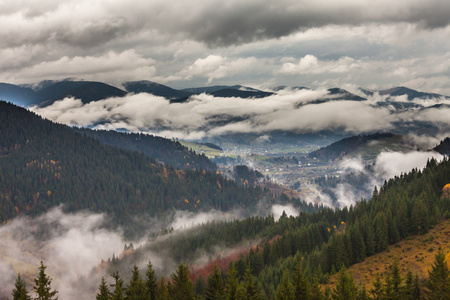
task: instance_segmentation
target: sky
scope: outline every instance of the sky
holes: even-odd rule
[[[225,84],[240,84],[263,89],[281,85],[310,87],[316,89],[326,87],[360,87],[376,89],[404,86],[423,91],[450,95],[450,2],[439,0],[353,0],[300,1],[296,0],[229,0],[176,0],[124,1],[102,0],[93,1],[77,0],[0,0],[0,82],[19,84],[68,78],[106,82],[118,86],[125,81],[150,80],[176,88]]]

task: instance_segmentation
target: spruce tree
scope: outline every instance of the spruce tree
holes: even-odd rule
[[[146,295],[145,299],[150,300],[156,300],[157,298],[157,277],[154,269],[151,262],[150,259],[147,265],[146,276],[145,286],[146,288]]]
[[[204,297],[206,292],[207,287],[204,279],[201,275],[196,279],[194,286],[195,295],[196,293],[198,299],[199,295],[200,297]]]
[[[425,285],[426,288],[425,293],[428,299],[450,299],[450,275],[448,267],[445,261],[445,255],[440,247],[439,250],[435,257],[435,261],[431,270],[427,272],[429,277]]]
[[[194,286],[189,276],[189,270],[186,264],[180,264],[177,269],[176,273],[172,274],[172,285],[170,289],[170,293],[172,298],[179,300],[191,300],[195,299],[194,290]]]
[[[208,286],[207,286],[205,295],[205,299],[209,300],[213,300],[217,299],[218,300],[225,299],[225,293],[222,275],[217,265],[214,265],[214,267],[213,271],[210,275],[207,280]]]
[[[249,263],[245,272],[244,277],[243,285],[245,293],[245,298],[243,299],[252,300],[258,300],[260,295],[258,288],[254,282],[252,272],[252,270]]]
[[[112,276],[114,280],[114,284],[110,286],[114,287],[114,291],[111,294],[111,300],[124,300],[123,294],[124,290],[123,284],[124,284],[123,280],[121,279],[118,271],[114,272],[116,273],[111,274],[111,278]]]
[[[30,298],[26,286],[26,284],[20,274],[18,274],[16,280],[15,284],[15,288],[12,291],[13,300],[29,300]]]
[[[375,280],[373,284],[373,288],[369,291],[372,295],[372,298],[376,300],[378,300],[383,299],[384,295],[384,288],[383,284],[381,280],[381,276],[379,272],[377,272],[376,275]]]
[[[289,272],[286,268],[283,273],[282,279],[277,288],[275,296],[275,299],[280,300],[291,300],[295,298],[295,295],[294,288],[290,280],[290,277]]]
[[[51,278],[47,276],[45,272],[46,268],[46,267],[41,260],[41,262],[39,268],[38,267],[39,271],[37,277],[34,279],[35,285],[33,288],[37,296],[35,299],[40,300],[55,300],[59,298],[55,295],[59,292],[55,290],[51,291]]]
[[[410,299],[413,300],[413,299],[415,300],[422,299],[421,286],[420,288],[419,276],[420,275],[416,274],[413,279],[412,290]]]
[[[293,286],[294,284],[295,299],[297,300],[306,299],[307,296],[309,292],[309,284],[308,280],[303,272],[301,265],[301,263],[298,263],[295,269]]]
[[[370,299],[367,293],[367,291],[365,287],[363,285],[363,287],[359,289],[357,297],[357,300],[368,300]]]
[[[344,266],[342,267],[339,273],[338,280],[336,286],[333,291],[332,296],[333,300],[348,300],[357,299],[358,293],[358,289],[352,275],[348,273]]]
[[[132,276],[125,292],[125,299],[128,300],[140,300],[144,299],[146,293],[145,292],[145,286],[143,281],[140,275],[139,269],[135,264],[132,272]]]
[[[394,258],[394,260],[389,269],[390,269],[388,275],[387,273],[386,282],[386,296],[389,298],[394,298],[399,297],[403,294],[404,290],[402,284],[403,279],[402,278],[400,273],[400,269],[399,262],[398,258]]]
[[[316,276],[315,276],[309,290],[309,294],[308,297],[310,298],[306,298],[304,299],[317,300],[322,300],[324,296],[321,290],[318,277]]]
[[[233,264],[232,263],[228,270],[227,275],[226,284],[225,286],[226,298],[230,300],[236,300],[236,292],[238,288],[239,284],[239,282],[237,278],[237,272]]]
[[[102,279],[101,283],[99,287],[99,291],[96,296],[96,300],[110,300],[110,293],[105,280],[103,276]]]
[[[162,277],[159,284],[157,286],[157,295],[156,299],[161,300],[169,300],[170,298],[168,287],[165,281],[164,277]]]

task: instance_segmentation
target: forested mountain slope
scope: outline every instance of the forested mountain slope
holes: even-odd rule
[[[432,150],[437,152],[443,155],[445,155],[450,156],[450,138],[448,137],[447,137],[438,145],[432,149]]]
[[[66,211],[86,209],[96,212],[106,212],[116,216],[116,221],[121,222],[137,214],[154,215],[170,209],[200,210],[213,208],[225,210],[237,205],[251,206],[257,202],[262,194],[261,190],[256,188],[243,188],[217,174],[199,170],[176,170],[171,167],[165,167],[137,152],[122,150],[102,144],[98,141],[74,132],[67,126],[52,123],[24,109],[5,102],[0,102],[0,221],[4,222],[22,213],[38,214],[62,203]]]
[[[274,299],[279,286],[287,275],[293,284],[297,282],[300,275],[306,280],[303,284],[310,289],[308,293],[316,293],[316,299],[330,299],[318,289],[319,283],[327,283],[330,276],[336,273],[343,266],[347,267],[360,262],[373,255],[385,251],[391,245],[415,235],[423,235],[450,215],[450,161],[446,159],[439,163],[432,158],[423,171],[415,169],[406,174],[390,179],[379,189],[374,189],[372,200],[363,200],[350,208],[336,209],[325,208],[319,211],[311,213],[302,212],[298,217],[288,217],[284,215],[276,223],[271,216],[264,218],[254,218],[226,223],[209,224],[194,229],[192,234],[186,233],[181,236],[174,236],[150,246],[150,251],[162,251],[177,260],[190,263],[196,260],[195,254],[204,254],[219,245],[221,250],[240,245],[245,241],[253,241],[254,245],[245,251],[239,246],[242,256],[233,259],[232,265],[218,265],[226,272],[229,267],[233,267],[237,279],[243,288],[249,282],[247,271],[252,273],[251,280],[263,299]],[[400,294],[387,289],[378,292],[384,295]],[[121,262],[114,261],[109,270],[117,269]],[[129,256],[124,262],[130,264],[137,259]],[[141,256],[146,249],[137,249],[136,254]],[[391,260],[388,264],[394,264],[394,257],[390,256]],[[406,290],[402,282],[402,293]],[[362,285],[368,284],[361,278]],[[212,251],[209,257],[215,257]],[[197,281],[204,279],[192,278]],[[214,262],[220,264],[220,259]],[[131,264],[126,267],[131,270]]]
[[[207,158],[204,154],[198,155],[177,141],[175,141],[160,137],[146,134],[132,133],[122,133],[114,131],[94,130],[79,128],[73,128],[74,131],[84,134],[89,137],[95,138],[104,144],[110,145],[118,148],[141,152],[149,157],[165,164],[181,170],[188,169],[201,169],[210,171],[214,171],[218,168],[214,163]]]
[[[389,147],[395,149],[400,148],[397,144],[402,144],[402,136],[389,133],[374,133],[376,134],[354,136],[346,138],[314,151],[309,154],[309,158],[316,158],[325,161],[332,161],[343,158],[358,152],[364,152],[365,156],[372,158],[377,156],[384,149]],[[371,141],[374,149],[370,149],[370,145]]]

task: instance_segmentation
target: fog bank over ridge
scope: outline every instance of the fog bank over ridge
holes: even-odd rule
[[[404,131],[400,133],[413,133],[424,124],[435,126],[434,135],[444,135],[450,130],[450,100],[444,98],[410,100],[406,104],[418,104],[411,107],[395,107],[396,103],[400,106],[406,101],[403,95],[386,102],[387,96],[381,96],[376,93],[362,101],[336,100],[321,100],[331,96],[324,89],[312,90],[291,90],[287,89],[267,97],[254,99],[232,97],[226,98],[203,94],[191,96],[188,101],[177,103],[170,103],[167,99],[146,93],[130,94],[124,97],[109,98],[84,104],[78,99],[66,98],[46,107],[32,107],[31,110],[48,119],[71,126],[90,127],[95,129],[122,130],[149,133],[169,137],[192,140],[227,134],[246,133],[262,134],[273,131],[290,131],[298,133],[313,133],[327,130],[355,134],[380,131]]]

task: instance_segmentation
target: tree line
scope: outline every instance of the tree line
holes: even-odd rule
[[[163,277],[158,279],[150,260],[143,277],[138,267],[134,265],[129,283],[125,284],[118,271],[111,273],[113,283],[108,285],[103,276],[95,296],[97,300],[144,300],[195,300],[199,299],[212,300],[244,300],[273,299],[282,300],[305,299],[355,300],[374,299],[402,299],[406,300],[435,299],[450,299],[450,272],[445,259],[445,255],[440,248],[423,286],[419,283],[419,276],[408,269],[406,276],[402,277],[398,259],[394,259],[383,281],[378,273],[372,284],[372,288],[367,290],[364,285],[358,285],[351,274],[343,265],[340,269],[336,284],[333,289],[328,287],[324,289],[320,287],[319,282],[316,276],[313,281],[309,281],[302,269],[301,264],[297,264],[292,274],[285,269],[273,295],[269,297],[253,275],[250,265],[247,266],[244,274],[241,278],[232,262],[226,271],[222,270],[216,265],[206,281],[200,276],[194,283],[191,279],[190,271],[187,265],[181,263],[168,280]],[[46,266],[41,262],[38,273],[34,281],[33,290],[36,296],[32,299],[47,300],[57,299],[58,291],[51,288],[51,278],[45,274]],[[13,300],[24,300],[31,299],[25,282],[19,273],[16,279],[15,286],[11,293]]]

